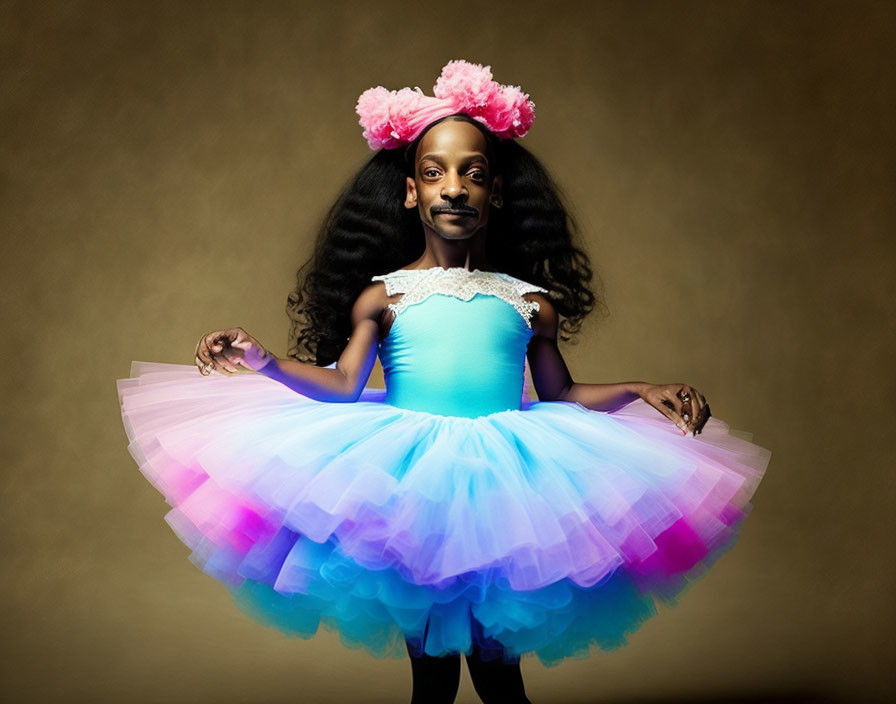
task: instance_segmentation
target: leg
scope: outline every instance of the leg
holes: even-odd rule
[[[502,650],[499,643],[493,639],[485,638],[482,633],[480,624],[473,619],[474,643],[471,653],[465,656],[475,690],[484,704],[531,704],[525,693],[519,658],[511,659],[506,662],[502,656],[494,656]]]
[[[406,639],[412,669],[413,687],[411,704],[452,704],[455,700],[459,686],[460,676],[460,654],[437,657],[424,654],[415,655],[410,644]]]

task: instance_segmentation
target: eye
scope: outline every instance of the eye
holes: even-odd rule
[[[485,175],[483,171],[477,169],[470,172],[470,176],[473,178],[481,180],[485,178]]]
[[[433,176],[438,174],[438,170],[432,167],[431,167],[424,169],[423,172],[422,172],[424,176]]]

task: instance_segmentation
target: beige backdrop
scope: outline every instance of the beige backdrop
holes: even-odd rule
[[[610,317],[586,326],[581,344],[563,350],[577,381],[687,381],[706,393],[715,414],[774,453],[740,542],[682,602],[645,624],[625,648],[547,669],[528,657],[522,666],[533,703],[747,701],[873,700],[893,690],[893,504],[894,130],[894,3],[747,2],[453,3],[422,9],[413,3],[164,3],[148,2],[3,2],[0,29],[4,378],[2,699],[19,702],[403,702],[410,699],[410,664],[346,650],[331,631],[307,641],[287,638],[236,611],[225,588],[196,569],[163,518],[168,507],[128,456],[114,385],[135,359],[191,364],[195,340],[208,330],[240,324],[283,356],[287,348],[285,300],[320,219],[343,183],[369,155],[353,110],[358,94],[372,85],[431,87],[442,65],[455,57],[492,65],[498,81],[522,85],[537,103],[538,117],[525,141],[564,186],[606,287]],[[459,703],[477,701],[464,665]]]

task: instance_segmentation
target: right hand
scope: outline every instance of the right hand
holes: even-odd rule
[[[711,415],[710,409],[704,396],[693,387],[687,384],[676,384],[644,385],[639,392],[639,396],[666,416],[685,434],[691,431],[692,437],[700,433]],[[683,397],[689,398],[685,402]]]
[[[207,376],[212,370],[230,375],[238,372],[239,365],[255,372],[266,365],[273,355],[268,351],[253,337],[239,327],[209,332],[200,339],[195,352],[195,360],[200,373]]]

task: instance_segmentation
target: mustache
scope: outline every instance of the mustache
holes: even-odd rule
[[[447,205],[440,207],[431,209],[431,213],[434,215],[443,212],[454,212],[476,216],[478,215],[478,210],[468,205],[463,204],[455,206]]]

